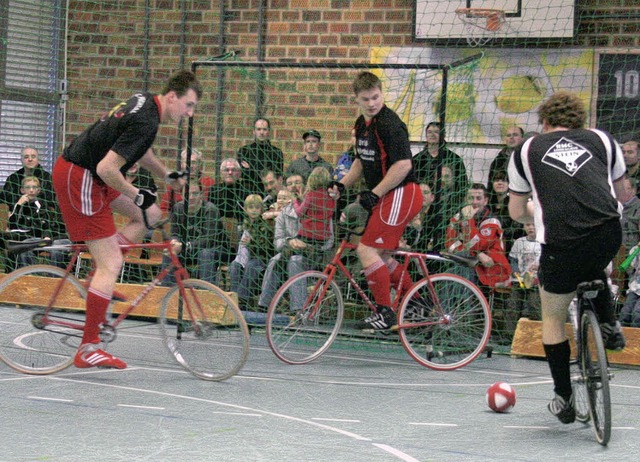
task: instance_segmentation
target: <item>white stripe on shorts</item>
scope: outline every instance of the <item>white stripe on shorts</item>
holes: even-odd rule
[[[89,170],[84,170],[83,176],[80,195],[81,201],[81,209],[83,214],[88,216],[92,216],[93,214],[92,202],[91,197],[93,181],[93,178]]]

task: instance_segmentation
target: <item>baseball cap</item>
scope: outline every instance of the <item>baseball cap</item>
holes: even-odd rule
[[[318,138],[319,140],[321,139],[321,135],[317,130],[313,129],[308,129],[310,130],[305,131],[302,137],[305,141],[308,136],[312,136]]]

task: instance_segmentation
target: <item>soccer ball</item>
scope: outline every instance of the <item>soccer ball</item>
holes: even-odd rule
[[[488,405],[494,412],[501,413],[507,412],[516,405],[516,394],[514,388],[509,384],[502,382],[496,382],[488,388],[486,395],[486,401]]]

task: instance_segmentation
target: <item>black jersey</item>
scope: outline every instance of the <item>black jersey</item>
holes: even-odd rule
[[[123,174],[146,153],[154,141],[160,122],[160,106],[154,94],[136,94],[126,101],[119,104],[80,134],[64,151],[63,157],[67,160],[89,170],[96,176],[96,169],[99,162],[112,150],[127,160],[121,170]]]
[[[363,175],[368,189],[373,189],[380,183],[393,163],[406,158],[412,161],[412,154],[410,146],[407,127],[394,111],[385,106],[367,123],[362,115],[355,122],[356,148],[356,158],[360,159],[363,169]],[[412,168],[405,178],[398,186],[411,182],[416,182]]]
[[[574,246],[593,232],[594,228],[620,218],[620,209],[612,183],[624,175],[626,168],[620,147],[609,134],[599,130],[576,129],[551,132],[529,139],[514,152],[509,163],[508,171],[511,191],[520,194],[532,193],[535,209],[535,222],[538,242],[557,248],[565,248]]]

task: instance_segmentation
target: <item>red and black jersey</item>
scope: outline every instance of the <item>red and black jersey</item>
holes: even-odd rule
[[[64,150],[63,157],[70,162],[89,170],[97,178],[96,169],[99,162],[112,150],[127,160],[121,170],[123,174],[146,153],[154,141],[160,122],[160,106],[155,95],[146,93],[142,94],[138,93],[133,96],[125,102],[121,102],[84,131]]]
[[[355,122],[356,148],[356,158],[360,159],[363,169],[363,174],[367,188],[371,190],[377,186],[390,168],[397,161],[407,159],[412,160],[412,154],[410,146],[407,127],[394,111],[385,106],[367,123],[362,115]],[[401,186],[409,182],[417,182],[412,169],[398,186]]]

